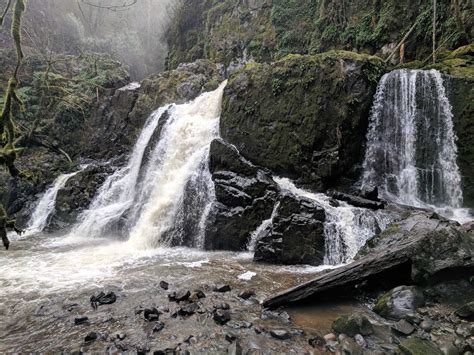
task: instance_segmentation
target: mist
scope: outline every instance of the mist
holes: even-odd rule
[[[163,70],[167,53],[167,46],[164,37],[172,9],[178,2],[173,0],[29,0],[24,20],[23,41],[30,50],[46,53],[50,51],[71,54],[79,54],[84,51],[105,52],[128,67],[132,79],[138,80],[152,73]],[[4,8],[7,0],[0,0],[0,7]],[[8,34],[8,24],[2,30],[3,34]]]

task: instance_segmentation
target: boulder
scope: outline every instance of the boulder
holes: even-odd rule
[[[416,286],[400,286],[395,288],[384,295],[379,299],[373,310],[384,318],[397,321],[406,318],[415,316],[416,309],[424,305],[425,301],[423,294]]]
[[[332,325],[332,329],[339,334],[345,334],[353,337],[359,334],[366,336],[371,335],[374,331],[371,323],[367,317],[359,313],[355,313],[353,314],[339,317]]]
[[[437,348],[435,344],[428,340],[421,339],[416,337],[412,337],[414,338],[407,339],[401,342],[398,347],[397,352],[404,355],[424,355],[428,354],[433,355],[440,355],[444,354]]]
[[[302,264],[319,265],[323,263],[325,251],[325,240],[324,229],[325,213],[323,208],[315,204],[312,200],[285,192],[280,192],[278,212],[274,219],[272,225],[263,233],[265,233],[257,243],[254,258],[255,261],[281,264]]]
[[[270,218],[275,200],[277,186],[269,175],[243,158],[235,147],[221,140],[215,140],[211,143],[210,152],[210,160],[209,167],[215,187],[216,202],[211,209],[206,226],[205,237],[205,248],[209,250],[229,250],[240,251],[246,249],[252,232],[266,219]]]
[[[223,110],[220,122],[220,130],[223,138],[237,147],[243,157],[280,175],[290,175],[300,183],[320,191],[333,185],[339,177],[349,172],[361,159],[370,109],[377,82],[383,71],[383,63],[379,58],[343,51],[334,51],[311,56],[290,55],[272,64],[250,64],[230,77],[224,96]]]
[[[469,321],[474,321],[474,302],[470,302],[468,303],[467,303],[462,306],[455,311],[455,314],[459,317]]]

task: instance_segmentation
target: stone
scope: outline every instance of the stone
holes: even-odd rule
[[[159,332],[164,329],[165,325],[163,322],[159,321],[158,322],[157,321],[153,327],[153,332]]]
[[[161,313],[155,308],[150,308],[152,309],[145,309],[143,312],[143,313],[145,320],[150,321],[148,322],[158,321],[159,317]]]
[[[401,354],[410,355],[428,355],[426,354],[435,355],[443,355],[440,349],[437,348],[435,344],[428,340],[424,340],[419,338],[413,337],[403,341],[399,344],[398,349]]]
[[[342,316],[335,320],[332,325],[332,329],[337,333],[342,334],[346,334],[352,337],[358,334],[362,335],[367,336],[373,333],[373,329],[372,325],[367,317],[359,313],[355,313],[348,316]]]
[[[229,311],[225,310],[215,310],[213,313],[213,319],[216,323],[220,325],[224,325],[231,320],[231,316]]]
[[[237,340],[236,342],[234,342],[228,347],[227,354],[230,355],[242,355],[243,353],[242,348]]]
[[[225,338],[228,342],[232,343],[233,342],[237,339],[237,336],[235,334],[231,333],[226,333]]]
[[[245,290],[240,293],[239,293],[238,297],[242,298],[242,299],[246,300],[252,297],[253,296],[255,296],[255,291],[253,290]]]
[[[182,291],[172,292],[172,293],[168,295],[169,300],[172,301],[179,302],[188,300],[191,294],[192,293],[188,290],[180,290]]]
[[[89,320],[87,316],[79,316],[81,317],[76,317],[74,320],[74,324],[77,325],[85,324],[89,322]]]
[[[270,335],[274,338],[281,340],[286,340],[291,338],[291,333],[285,330],[281,329],[270,330]]]
[[[194,290],[191,294],[190,298],[194,300],[198,300],[206,297],[205,293],[201,290]]]
[[[424,305],[425,301],[423,294],[416,286],[399,286],[382,296],[378,301],[374,308],[374,311],[385,318],[398,321],[409,316],[415,316],[416,309]]]
[[[415,329],[410,323],[403,319],[392,325],[392,329],[399,333],[407,336],[411,334],[415,331]]]
[[[98,338],[98,334],[95,332],[91,332],[84,338],[84,342],[86,343],[90,343],[96,341]]]
[[[200,308],[198,304],[196,303],[191,303],[180,308],[179,312],[177,313],[181,316],[190,316],[192,315]]]
[[[357,344],[363,348],[365,348],[367,345],[367,343],[363,336],[360,334],[356,334],[354,338]]]
[[[456,334],[462,337],[467,338],[472,335],[471,332],[471,327],[467,324],[462,324],[458,326],[455,331]]]
[[[433,327],[434,323],[433,320],[427,317],[426,316],[420,324],[420,328],[427,332],[431,331]]]
[[[359,355],[363,355],[364,352],[362,347],[349,337],[346,337],[340,341],[339,348],[343,354]]]
[[[230,305],[227,303],[219,303],[221,304],[214,305],[214,307],[215,309],[228,310],[230,309]]]
[[[312,336],[309,340],[308,338],[308,344],[314,348],[318,347],[322,347],[324,346],[326,341],[321,337],[317,336],[313,337]]]
[[[106,294],[104,292],[100,292],[98,295],[92,296],[91,295],[90,302],[91,304],[94,309],[96,309],[98,305],[107,305],[112,304],[116,302],[117,298],[116,294],[114,292],[110,292]]]
[[[162,288],[164,290],[168,290],[169,286],[169,284],[165,281],[160,281],[159,285],[161,289]]]
[[[329,333],[325,335],[324,336],[323,338],[325,342],[334,341],[338,340],[337,339],[336,335],[333,333]]]
[[[474,302],[470,302],[465,304],[464,305],[456,310],[455,313],[457,316],[468,321],[474,321]]]
[[[117,339],[121,341],[122,341],[126,338],[126,334],[124,333],[119,333],[117,334],[116,335],[116,339]]]
[[[216,286],[213,290],[215,292],[223,293],[231,291],[231,287],[227,284],[224,284]]]

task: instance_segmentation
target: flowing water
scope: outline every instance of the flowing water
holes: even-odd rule
[[[456,161],[457,157],[456,136],[454,132],[452,108],[447,97],[441,73],[435,70],[426,71],[418,70],[397,70],[384,75],[379,84],[372,109],[362,183],[363,189],[379,186],[384,197],[393,202],[423,208],[434,209],[448,217],[464,222],[471,218],[466,209],[462,209],[463,199],[461,185],[461,175]]]
[[[49,220],[55,209],[57,193],[63,188],[64,188],[69,179],[81,172],[87,167],[87,165],[83,165],[80,170],[72,173],[60,175],[42,196],[39,200],[27,224],[26,235],[31,235],[42,232],[47,227]]]
[[[282,190],[286,190],[297,196],[302,196],[314,201],[316,205],[320,206],[325,210],[326,216],[326,220],[324,226],[326,250],[324,260],[326,265],[337,265],[351,261],[367,240],[384,230],[393,220],[391,213],[383,210],[377,211],[354,207],[342,201],[337,201],[337,207],[332,203],[331,198],[322,193],[314,193],[296,187],[292,181],[286,178],[275,177],[274,179]]]

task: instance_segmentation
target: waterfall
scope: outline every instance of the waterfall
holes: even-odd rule
[[[27,235],[30,235],[41,232],[47,227],[50,217],[54,211],[58,192],[63,188],[64,188],[69,179],[86,169],[88,165],[84,165],[77,171],[72,173],[60,175],[40,198],[27,224]]]
[[[363,188],[379,187],[381,192],[389,201],[421,208],[430,208],[443,212],[449,217],[456,217],[463,202],[460,171],[456,162],[457,156],[456,137],[454,132],[452,108],[447,97],[441,74],[435,70],[426,71],[418,70],[396,70],[385,75],[380,81],[372,108],[362,183]]]
[[[364,246],[367,240],[384,230],[393,220],[392,216],[387,212],[382,210],[378,211],[374,211],[367,209],[354,207],[344,202],[338,200],[335,205],[330,197],[322,193],[314,193],[296,187],[292,181],[286,178],[273,177],[275,181],[282,190],[288,191],[297,196],[305,197],[313,201],[325,210],[326,220],[324,225],[325,241],[326,248],[325,253],[324,263],[328,265],[336,265],[347,262],[353,259],[362,246]]]
[[[279,206],[280,208],[280,202],[277,202],[274,206],[271,216],[267,219],[263,221],[261,225],[257,227],[257,229],[251,234],[250,239],[247,246],[247,250],[250,251],[254,251],[258,241],[262,238],[264,232],[270,227],[271,227],[275,218],[278,214]]]
[[[84,236],[102,236],[106,234],[122,234],[128,237],[128,243],[132,246],[143,249],[160,246],[183,245],[198,247],[203,245],[205,221],[215,194],[208,166],[210,142],[217,137],[222,98],[225,82],[215,91],[203,94],[191,102],[180,105],[164,106],[151,115],[141,133],[126,166],[118,170],[105,181],[88,210],[81,215],[79,224],[74,228],[73,233]],[[159,134],[159,140],[154,140],[153,136]],[[187,240],[191,235],[192,241]]]

